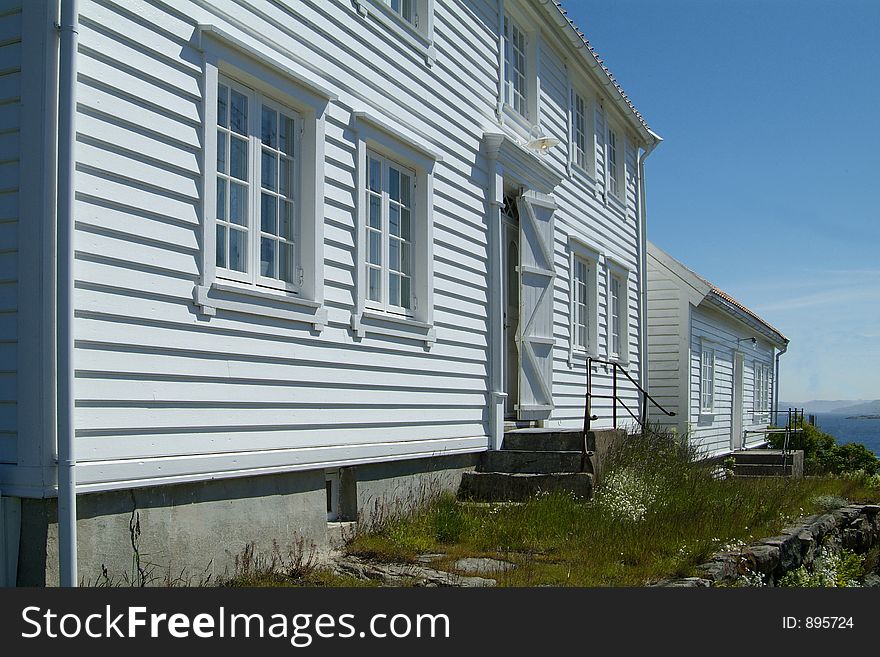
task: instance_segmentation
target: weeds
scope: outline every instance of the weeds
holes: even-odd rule
[[[675,437],[652,430],[626,442],[609,456],[603,485],[588,503],[558,494],[538,496],[521,505],[497,504],[493,505],[461,504],[449,493],[426,500],[407,513],[385,515],[367,531],[360,531],[347,545],[348,552],[384,560],[411,560],[423,552],[443,552],[450,559],[466,556],[488,556],[514,562],[518,566],[497,577],[500,586],[528,586],[543,584],[566,586],[636,586],[672,575],[694,575],[696,566],[721,549],[760,536],[774,535],[795,517],[825,509],[831,495],[854,502],[876,500],[880,495],[861,478],[755,479],[717,479],[690,446]]]

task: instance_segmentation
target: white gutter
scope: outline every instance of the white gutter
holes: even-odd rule
[[[638,156],[638,171],[639,193],[638,197],[639,207],[639,265],[640,269],[639,282],[639,348],[640,352],[639,383],[643,390],[648,390],[647,315],[647,222],[644,162],[662,141],[662,137],[650,131],[653,141]],[[643,423],[648,418],[642,418]]]
[[[61,586],[73,587],[77,586],[76,469],[74,419],[74,381],[73,358],[74,281],[73,270],[74,259],[73,238],[74,233],[76,116],[77,107],[76,92],[78,33],[78,0],[61,0],[58,119],[57,226],[57,280],[56,285],[57,307],[57,441],[59,564]]]

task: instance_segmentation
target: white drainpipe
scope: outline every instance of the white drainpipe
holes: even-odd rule
[[[774,396],[773,401],[774,413],[773,418],[774,424],[778,426],[779,400],[779,371],[780,367],[779,364],[780,358],[787,350],[788,346],[787,342],[782,349],[777,352],[775,359],[774,386]]]
[[[57,214],[57,402],[58,517],[60,585],[70,587],[77,586],[76,469],[74,419],[74,372],[73,365],[74,343],[73,335],[74,301],[73,250],[75,193],[76,95],[78,25],[78,0],[61,0],[59,72]]]
[[[644,176],[644,162],[662,141],[660,136],[651,132],[654,141],[638,156],[639,202],[639,264],[640,268],[639,285],[639,304],[640,352],[639,383],[644,390],[648,390],[647,316],[647,227],[646,196]],[[643,423],[648,418],[642,418]]]

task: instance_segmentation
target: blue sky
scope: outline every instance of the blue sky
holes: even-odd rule
[[[880,114],[880,0],[563,0],[564,5],[654,130],[665,139],[646,163],[649,239],[763,316],[790,337],[791,345],[782,362],[780,399],[880,399]]]

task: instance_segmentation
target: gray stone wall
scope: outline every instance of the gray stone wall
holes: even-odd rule
[[[794,525],[783,529],[779,536],[764,538],[738,550],[717,553],[707,562],[699,566],[700,576],[659,581],[657,586],[697,586],[734,585],[749,572],[761,574],[768,585],[772,586],[787,573],[804,565],[811,565],[823,544],[832,544],[859,553],[864,553],[880,542],[880,505],[849,505],[825,514],[815,515],[803,519]]]

